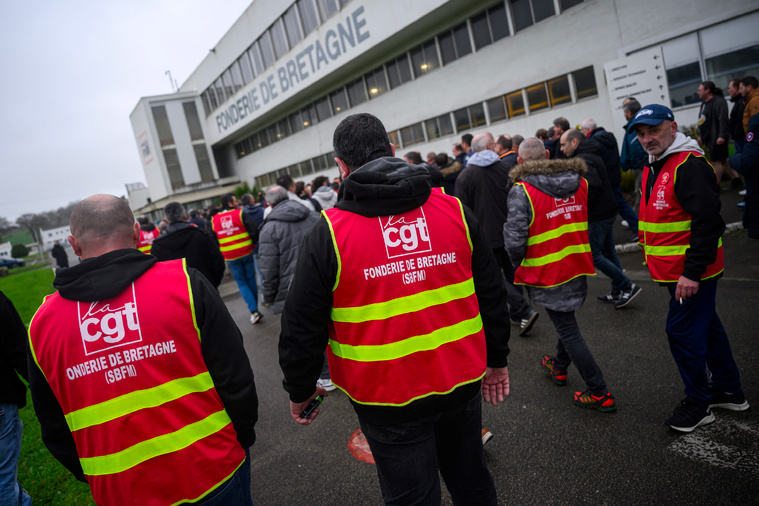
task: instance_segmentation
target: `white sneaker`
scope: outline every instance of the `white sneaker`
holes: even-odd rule
[[[621,223],[622,226],[627,227],[629,228],[629,224],[627,220],[622,220]]]
[[[744,190],[739,191],[739,196],[745,196],[747,192],[745,188]]]
[[[481,431],[482,443],[483,446],[493,438],[494,436],[487,428],[483,426]]]
[[[331,392],[329,391],[334,391],[337,387],[332,383],[330,378],[325,378],[327,379],[318,379],[316,384],[317,386],[325,389],[326,391]]]

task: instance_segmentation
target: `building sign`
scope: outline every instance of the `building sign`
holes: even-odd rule
[[[144,166],[153,161],[153,156],[146,130],[138,137],[137,141],[140,152]]]
[[[315,74],[326,69],[334,62],[338,61],[350,50],[370,38],[370,33],[366,26],[367,22],[363,17],[365,8],[361,5],[335,27],[325,31],[323,37],[314,41],[290,59],[283,62],[268,73],[258,78],[243,96],[232,102],[215,116],[215,122],[220,134],[244,120],[266,105],[268,106],[280,101],[282,97],[310,79]]]
[[[669,91],[661,46],[655,48],[642,51],[620,59],[605,63],[604,67],[612,113],[615,123],[615,132],[621,131],[627,121],[623,114],[623,101],[628,97],[632,97],[639,101],[641,105],[658,104],[669,106],[670,102]]]

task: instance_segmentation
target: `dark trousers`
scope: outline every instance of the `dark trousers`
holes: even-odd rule
[[[684,300],[682,305],[675,297],[676,283],[666,285],[671,295],[666,327],[671,352],[678,368],[685,387],[685,394],[704,407],[711,401],[709,378],[716,388],[722,392],[735,393],[742,391],[739,372],[733,357],[728,338],[716,311],[716,297],[717,281],[700,282],[698,292],[694,297]]]
[[[383,499],[386,505],[438,505],[442,502],[438,469],[456,505],[497,505],[497,498],[493,479],[486,467],[481,437],[481,396],[479,392],[472,400],[433,415],[402,424],[389,426],[370,424],[359,418],[361,428],[368,442],[375,460]]]
[[[503,247],[492,249],[497,263],[501,268],[505,281],[507,300],[511,320],[518,321],[528,318],[532,312],[531,307],[524,297],[521,286],[514,286],[514,270],[511,264],[505,249]]]
[[[574,363],[589,392],[594,395],[600,396],[607,393],[607,388],[603,375],[581,333],[575,317],[574,312],[559,312],[545,308],[556,330],[558,339],[556,349],[556,355],[553,369],[566,371],[570,363]]]
[[[223,483],[216,489],[200,500],[194,503],[205,506],[253,506],[251,494],[251,475],[249,450],[246,448],[245,453],[246,459],[238,469],[227,481]]]

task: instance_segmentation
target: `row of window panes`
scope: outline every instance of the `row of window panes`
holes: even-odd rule
[[[325,96],[290,116],[290,133],[277,136],[273,142],[291,134],[294,134],[349,108],[357,106],[405,83],[473,52],[471,40],[478,50],[509,35],[505,3],[500,3],[480,13],[403,54],[385,63],[345,86]],[[247,144],[241,142],[235,146],[239,158],[271,143],[267,141]],[[521,91],[511,99],[514,113],[521,107]],[[476,127],[484,119],[484,115],[478,116],[475,111],[475,117],[471,120]],[[547,100],[543,100],[543,107],[547,107]],[[458,117],[463,121],[463,111]],[[537,110],[542,107],[534,107],[530,110]],[[271,129],[271,125],[263,130]]]
[[[244,86],[251,82],[321,24],[351,1],[349,0],[298,0],[279,18],[210,86],[201,95],[207,117]]]
[[[525,115],[527,107],[532,112],[570,102],[571,98],[569,75],[564,75],[516,91],[465,107],[389,133],[390,139],[396,146],[405,148],[412,145],[476,128],[487,124],[486,109],[491,123]],[[598,94],[593,67],[590,66],[571,73],[574,83],[578,100]],[[526,94],[528,103],[523,100]]]
[[[528,99],[526,105],[522,89],[500,96],[396,130],[388,132],[389,141],[400,149],[416,144],[442,137],[448,136],[488,124],[485,112],[487,106],[490,124],[526,114],[526,108],[535,111],[571,102],[570,80],[568,75],[563,75],[524,89]],[[334,158],[334,152],[259,176],[256,183],[261,187],[267,187],[275,183],[278,176],[289,173],[293,178],[302,177],[329,168]],[[593,67],[590,66],[571,73],[578,100],[598,94]],[[238,143],[238,153],[242,144]]]

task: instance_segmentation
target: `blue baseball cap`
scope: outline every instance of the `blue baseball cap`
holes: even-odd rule
[[[668,107],[656,104],[651,104],[640,109],[629,125],[628,132],[632,132],[637,124],[657,125],[666,120],[674,121],[674,116],[672,112]]]

